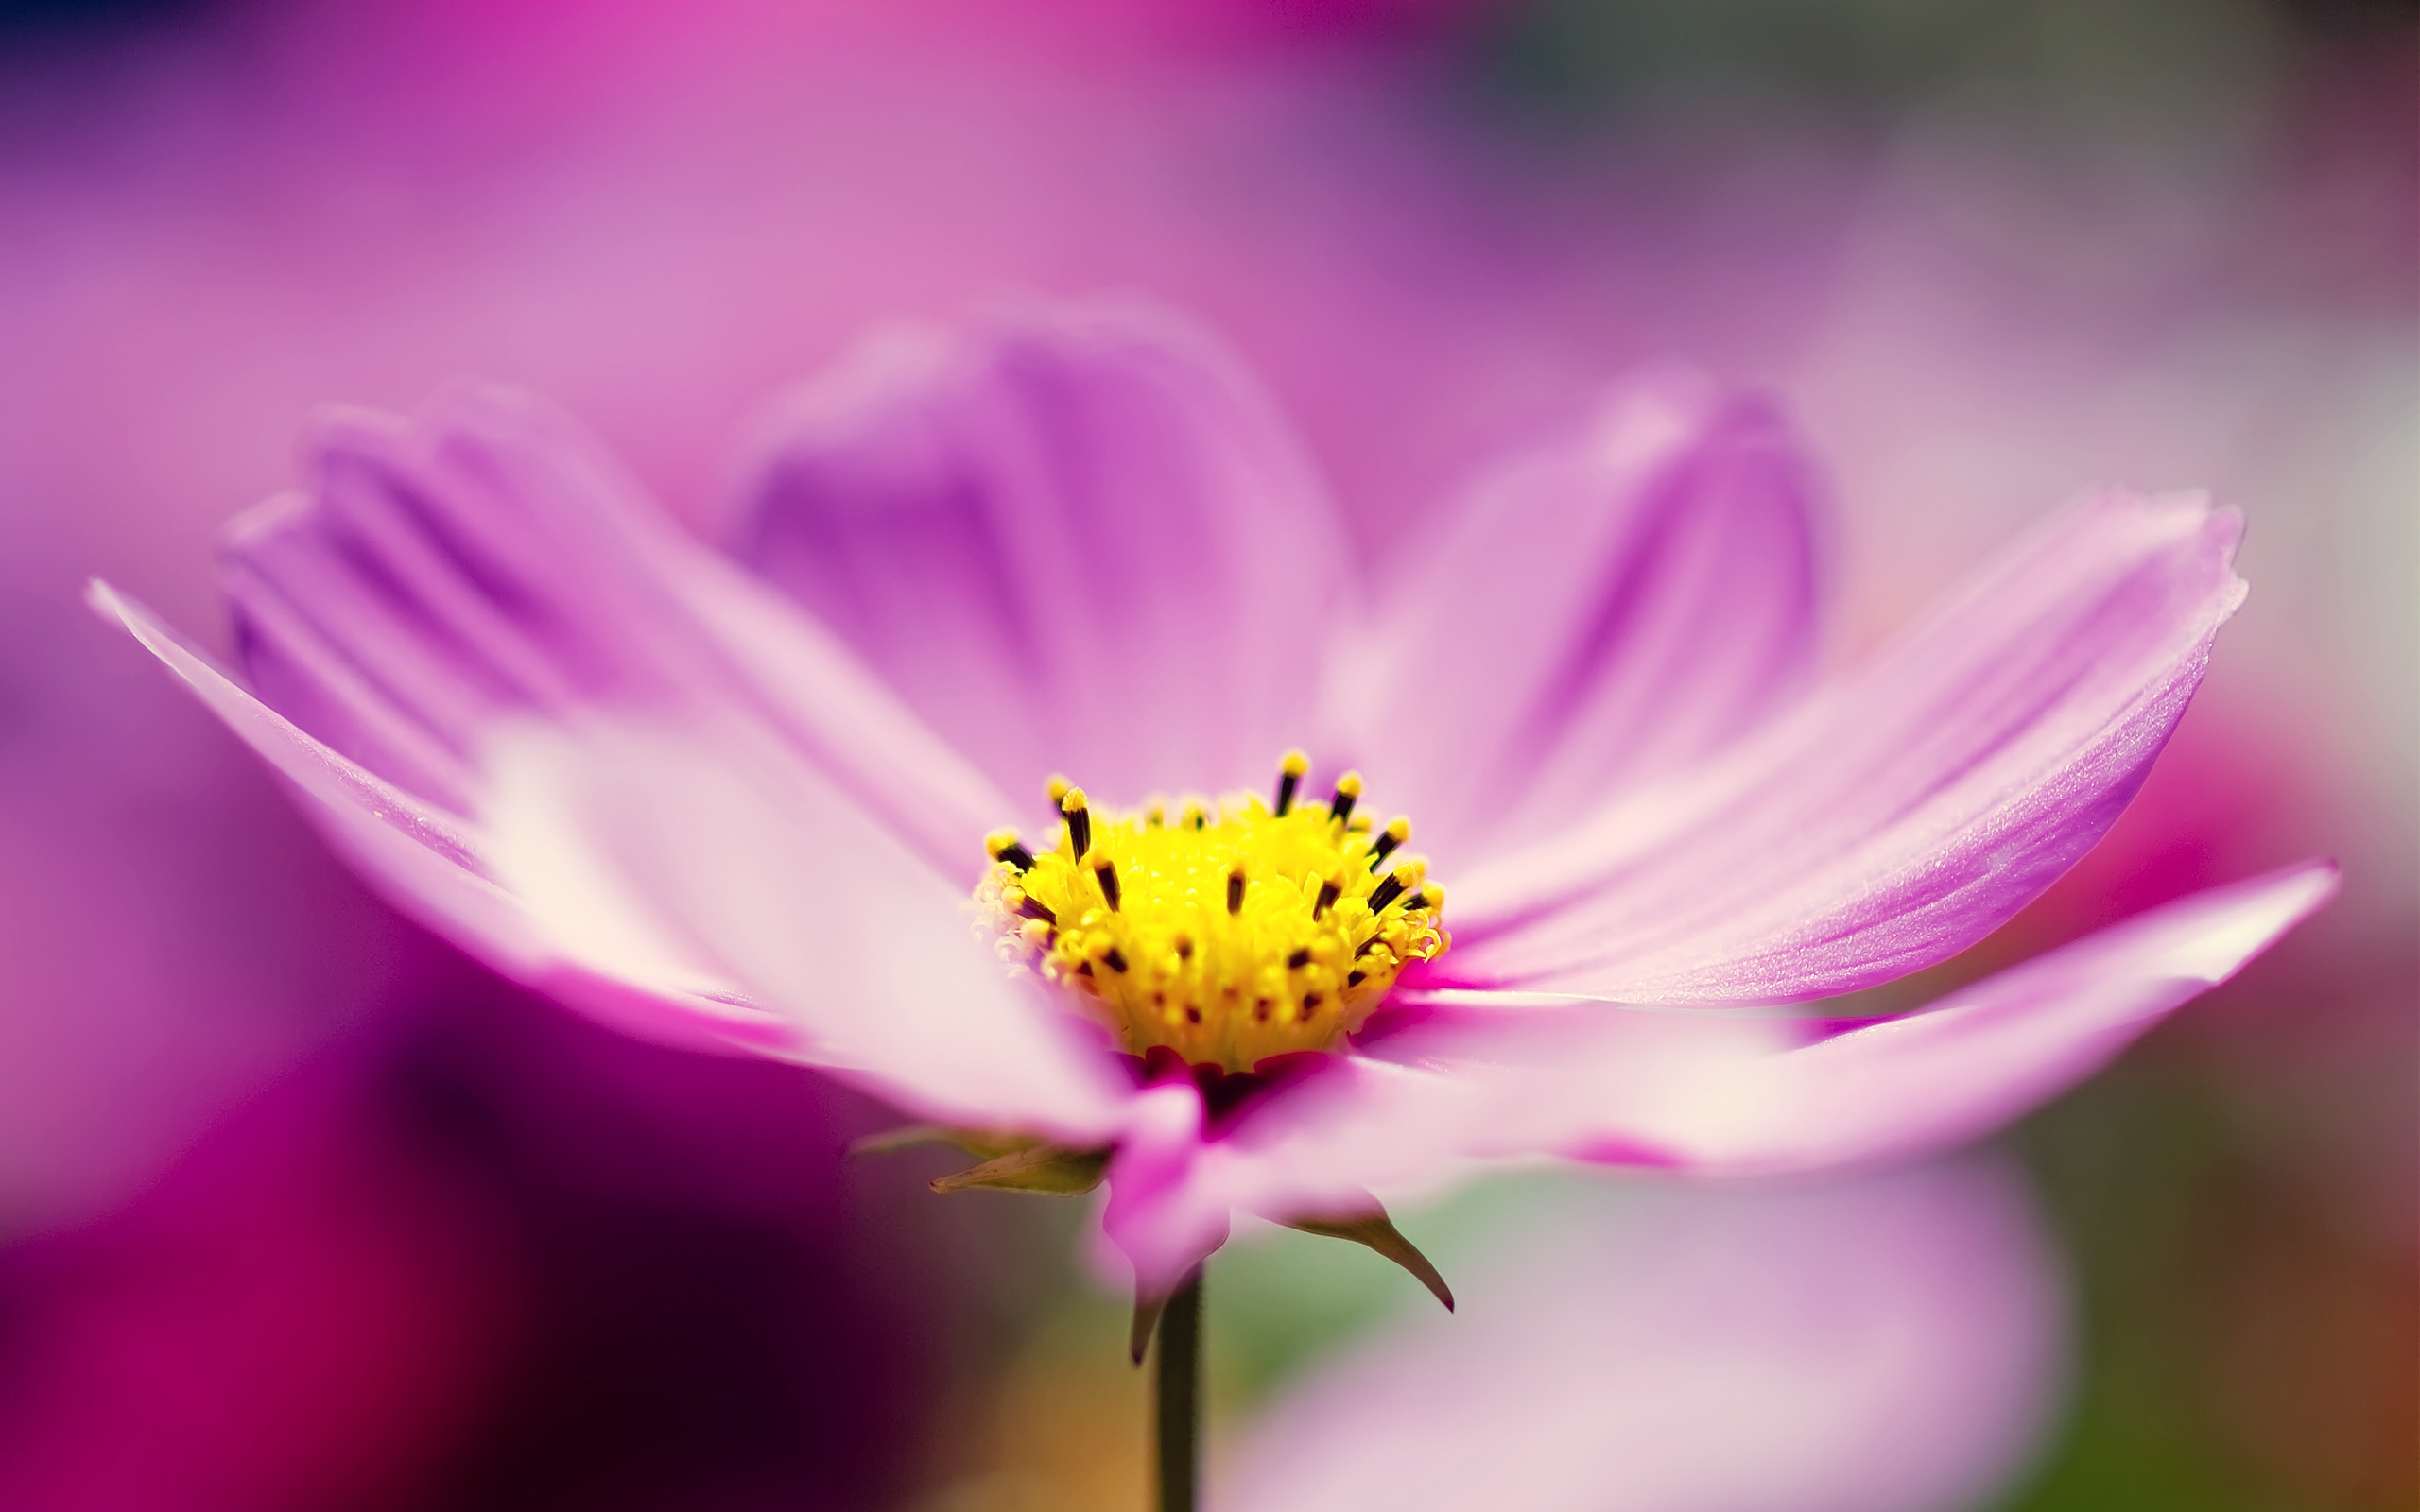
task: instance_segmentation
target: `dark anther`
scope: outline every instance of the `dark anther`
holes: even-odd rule
[[[1321,1000],[1321,995],[1317,993],[1308,993],[1302,1000],[1299,1017],[1301,1021],[1307,1022],[1314,1014]]]
[[[1373,843],[1367,869],[1374,873],[1386,860],[1409,836],[1409,825],[1397,820],[1380,833]]]
[[[1091,828],[1089,812],[1080,790],[1070,790],[1062,810],[1066,826],[1073,858],[1080,861],[1090,849]]]
[[[1306,948],[1298,948],[1288,956],[1286,964],[1288,970],[1296,970],[1307,965],[1310,959],[1310,951]]]
[[[1194,942],[1187,936],[1179,936],[1174,943],[1174,951],[1181,960],[1189,960],[1194,951]]]
[[[1231,872],[1228,878],[1226,898],[1227,911],[1232,915],[1239,914],[1243,903],[1246,882],[1245,874],[1238,869]]]
[[[1113,862],[1104,857],[1097,861],[1094,868],[1098,885],[1108,906],[1113,912],[1119,910],[1121,897],[1118,878]]]
[[[1332,879],[1323,883],[1316,899],[1312,913],[1314,919],[1321,918],[1337,900],[1340,893],[1340,885]]]
[[[1406,885],[1402,879],[1401,872],[1389,875],[1374,888],[1369,900],[1370,912],[1374,915],[1383,910],[1406,890]]]
[[[1339,781],[1334,790],[1329,810],[1331,819],[1340,822],[1349,822],[1361,789],[1360,782],[1356,774],[1348,773]]]
[[[1015,840],[1011,840],[994,852],[994,859],[998,862],[1005,862],[1021,873],[1029,870],[1035,863],[1035,858],[1029,850]]]
[[[1198,1024],[1203,1021],[1201,1009],[1197,1006],[1189,1006],[1185,1009],[1187,1021],[1191,1023]]]
[[[1289,813],[1303,775],[1289,762],[1281,771],[1276,789],[1272,810],[1276,816],[1283,817]]]
[[[1365,940],[1356,951],[1356,959],[1367,954],[1370,951],[1380,943],[1380,936],[1374,933],[1371,937]]]
[[[1037,919],[1054,927],[1057,923],[1057,915],[1049,906],[1028,894],[1024,896],[1019,902],[1017,911],[1025,917]]]
[[[1428,900],[1426,892],[1414,891],[1405,900],[1405,907],[1408,912],[1428,907]]]
[[[1348,973],[1346,984],[1347,988],[1358,986],[1367,979],[1366,973],[1357,969]]]
[[[1114,971],[1122,973],[1128,971],[1129,964],[1119,950],[1113,946],[1101,957],[1102,961]]]

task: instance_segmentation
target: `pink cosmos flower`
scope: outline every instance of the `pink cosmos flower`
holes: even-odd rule
[[[1754,1194],[1711,1186],[1565,1192],[1555,1214],[1487,1236],[1453,1259],[1463,1304],[1459,1316],[1415,1314],[1321,1366],[1263,1408],[1221,1477],[1217,1505],[1257,1512],[1416,1512],[1485,1506],[1502,1512],[1943,1512],[1989,1504],[2042,1439],[2065,1376],[2066,1297],[2059,1265],[2019,1181],[1993,1164],[1959,1162]]]
[[[1104,1228],[1148,1297],[1170,1291],[1246,1211],[1392,1245],[1370,1190],[1433,1177],[1466,1160],[1543,1154],[1714,1174],[1788,1172],[1906,1155],[1981,1133],[2084,1074],[2167,1011],[2222,980],[2329,895],[2334,869],[2317,863],[2186,899],[1958,991],[1922,1012],[1859,1028],[1772,1009],[1882,984],[1957,954],[2004,921],[2086,850],[2129,800],[2183,710],[2243,586],[2228,566],[2240,523],[2193,497],[2091,496],[1849,675],[1810,687],[1820,601],[1811,481],[1788,431],[1764,404],[1679,377],[1619,389],[1577,428],[1479,481],[1458,514],[1357,574],[1309,464],[1252,382],[1207,340],[1151,311],[1103,306],[882,337],[793,400],[757,446],[731,554],[687,538],[575,425],[527,398],[463,387],[411,420],[337,414],[309,443],[306,487],[236,523],[224,565],[247,688],[105,585],[93,594],[299,787],[333,841],[399,903],[521,979],[642,1033],[790,1057],[852,1078],[992,1158],[963,1182],[1080,1191],[1107,1176]],[[1258,782],[1294,742],[1275,795],[1186,799]]]

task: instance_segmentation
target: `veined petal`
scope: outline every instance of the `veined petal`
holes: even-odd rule
[[[500,729],[486,749],[483,820],[492,832],[496,873],[548,936],[625,978],[645,981],[675,961],[705,959],[797,1027],[804,1059],[851,1074],[905,1108],[943,1123],[1016,1128],[1065,1141],[1100,1140],[1114,1129],[1131,1091],[1114,1074],[1112,1059],[1070,1020],[1046,1006],[1036,983],[1014,981],[977,937],[962,892],[822,774],[748,724],[647,724],[590,719],[568,725],[529,723]]]
[[[786,1021],[749,1004],[701,964],[666,958],[648,980],[615,979],[599,961],[582,958],[547,936],[516,896],[494,880],[488,837],[475,822],[401,789],[321,743],[251,695],[135,602],[95,581],[86,595],[95,610],[118,622],[194,690],[202,702],[302,793],[307,816],[390,902],[474,951],[510,976],[562,996],[635,1035],[689,1047],[787,1051],[796,1038]]]
[[[1654,1141],[1696,1169],[1725,1174],[1773,1174],[1904,1157],[1981,1135],[2084,1078],[2171,1010],[2227,979],[2334,895],[2337,868],[2318,862],[2187,897],[1979,982],[1923,1011],[1843,1033],[1748,1068],[1730,1094],[1706,1100],[1658,1129]]]
[[[1422,1309],[1271,1402],[1246,1436],[1217,1504],[1238,1512],[1423,1512],[1482,1507],[1511,1512],[1949,1512],[1986,1502],[2039,1438],[2063,1376],[2066,1301],[2058,1263],[2022,1184],[2008,1171],[1976,1163],[1778,1194],[1679,1190],[1573,1193],[1564,1211],[1456,1259],[1459,1315]]]
[[[1457,949],[1441,979],[1630,1001],[1789,1001],[1851,990],[1936,963],[1996,927],[2082,856],[2131,799],[2201,679],[2212,637],[2245,593],[2229,566],[2241,522],[2196,497],[2150,499],[2115,492],[2085,501],[1867,667],[1808,700],[1703,775],[1663,784],[1608,807],[1564,834],[1457,878]]]
[[[1384,782],[1390,802],[1418,816],[1420,844],[1450,872],[1458,858],[1553,833],[1617,785],[1669,771],[1729,743],[1803,689],[1816,645],[1817,593],[1810,469],[1771,406],[1688,376],[1641,379],[1610,396],[1580,435],[1512,463],[1480,483],[1365,631],[1341,647],[1329,680],[1331,713],[1348,753]]]
[[[978,837],[1000,815],[1001,801],[970,766],[929,734],[838,643],[768,590],[679,532],[575,424],[535,401],[489,387],[451,389],[416,421],[344,413],[326,420],[309,448],[308,493],[266,505],[230,528],[224,568],[241,656],[263,698],[330,746],[399,786],[462,814],[477,807],[477,751],[498,722],[607,707],[752,721],[769,729],[945,865],[979,867]]]
[[[1809,1042],[1807,1022],[1754,1014],[1626,1009],[1588,1002],[1552,1004],[1521,994],[1456,993],[1425,1022],[1391,1036],[1257,1110],[1228,1138],[1206,1146],[1186,1182],[1161,1196],[1171,1207],[1238,1208],[1281,1221],[1363,1189],[1436,1180],[1461,1160],[1553,1154],[1614,1163],[1731,1175],[1771,1174],[1906,1157],[1982,1134],[2082,1079],[2169,1011],[2229,977],[2332,895],[2335,868],[2312,864],[2180,901],[1971,986],[1926,1011]]]
[[[1345,580],[1340,540],[1312,470],[1278,414],[1248,375],[1199,333],[1154,310],[1099,306],[995,319],[969,332],[900,331],[876,338],[791,400],[771,427],[746,493],[739,554],[835,629],[957,748],[979,754],[994,782],[1022,798],[1056,768],[1080,772],[1093,789],[1131,802],[1153,787],[1257,784],[1271,755],[1303,737],[1323,625]]]

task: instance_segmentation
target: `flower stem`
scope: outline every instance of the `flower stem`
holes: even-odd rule
[[[1201,1274],[1199,1269],[1167,1301],[1157,1330],[1156,1408],[1157,1472],[1160,1512],[1194,1512],[1198,1503],[1201,1359]]]

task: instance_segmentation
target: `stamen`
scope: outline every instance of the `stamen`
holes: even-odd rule
[[[1384,910],[1408,889],[1415,885],[1417,877],[1417,868],[1409,863],[1396,868],[1374,889],[1369,901],[1370,912],[1374,915]]]
[[[1060,808],[1065,796],[1073,788],[1073,783],[1063,775],[1054,774],[1047,780],[1046,790],[1049,801],[1054,810]]]
[[[1276,817],[1284,817],[1289,813],[1301,781],[1307,772],[1309,764],[1307,754],[1298,748],[1288,752],[1281,762],[1280,775],[1271,812]]]
[[[1374,874],[1390,855],[1409,839],[1411,826],[1408,817],[1398,816],[1392,819],[1373,844],[1370,854],[1368,869]]]
[[[1085,792],[1061,778],[1050,785],[1063,828],[1047,847],[1029,846],[1008,829],[985,836],[988,866],[976,898],[1003,962],[1032,971],[1103,1025],[1130,1054],[1172,1050],[1189,1064],[1246,1073],[1271,1056],[1333,1049],[1378,1009],[1406,966],[1433,958],[1451,944],[1439,916],[1444,889],[1426,884],[1426,864],[1415,857],[1388,868],[1410,832],[1400,818],[1374,834],[1359,773],[1340,774],[1326,805],[1301,802],[1309,762],[1296,750],[1282,763],[1273,805],[1269,795],[1152,795],[1137,809],[1095,811]]]
[[[1081,789],[1070,787],[1061,797],[1059,802],[1068,835],[1072,858],[1080,862],[1091,849],[1091,825],[1087,799]]]
[[[1002,829],[992,832],[985,839],[986,851],[995,863],[1005,862],[1020,872],[1029,871],[1035,863],[1033,853],[1022,845],[1015,830]]]
[[[1312,910],[1314,919],[1323,918],[1330,907],[1335,903],[1342,889],[1342,883],[1339,878],[1332,876],[1322,882]]]

